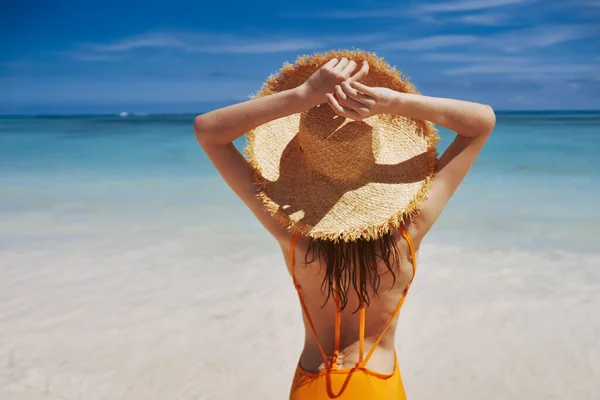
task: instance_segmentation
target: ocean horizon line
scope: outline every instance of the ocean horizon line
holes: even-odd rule
[[[111,113],[48,113],[33,113],[11,114],[4,114],[0,113],[0,118],[21,118],[25,117],[34,118],[74,118],[97,117],[116,117],[118,116],[123,118],[132,117],[161,116],[193,116],[210,112],[210,110],[201,112],[183,112],[179,113],[169,112],[129,112],[125,110],[124,111]],[[515,114],[530,115],[541,115],[562,113],[575,114],[591,114],[600,113],[600,109],[595,110],[593,109],[576,110],[562,109],[535,110],[518,110],[500,109],[495,111],[497,115],[511,115]]]

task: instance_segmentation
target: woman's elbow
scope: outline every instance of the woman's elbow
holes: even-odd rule
[[[208,140],[210,136],[211,136],[207,125],[205,120],[202,115],[199,115],[195,117],[194,122],[194,132],[197,139],[200,143],[201,143]]]
[[[204,115],[197,115],[194,120],[194,130],[195,136],[198,142],[201,146],[209,144],[217,144],[219,136],[215,134],[214,130],[210,123]]]
[[[481,125],[480,130],[486,134],[490,134],[493,130],[495,126],[496,120],[496,116],[494,111],[492,107],[488,105],[482,105],[482,109],[480,117],[481,121],[480,123]]]

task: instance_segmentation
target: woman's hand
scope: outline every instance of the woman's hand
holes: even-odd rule
[[[369,68],[367,61],[364,61],[360,69],[356,74],[352,75],[357,66],[355,61],[344,58],[338,61],[334,58],[325,64],[309,77],[309,78],[299,89],[316,104],[327,102],[326,93],[333,93],[336,86],[345,81],[352,82],[358,81],[368,74]]]
[[[374,115],[388,112],[392,104],[394,95],[399,94],[391,89],[383,87],[370,87],[355,81],[345,81],[336,86],[334,92],[325,94],[330,105],[338,115],[351,119],[359,121]]]

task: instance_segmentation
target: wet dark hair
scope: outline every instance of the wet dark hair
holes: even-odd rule
[[[327,240],[311,239],[307,251],[305,259],[306,265],[322,258],[325,264],[325,275],[321,287],[321,292],[326,296],[325,305],[331,296],[337,296],[340,302],[340,309],[344,309],[348,303],[348,294],[351,288],[357,293],[359,301],[358,307],[355,312],[362,306],[370,304],[369,285],[373,290],[373,296],[378,297],[381,278],[378,269],[378,262],[382,261],[392,275],[394,285],[396,281],[396,273],[399,268],[400,255],[394,235],[390,232],[379,239],[373,240],[360,239],[352,242],[335,242]]]

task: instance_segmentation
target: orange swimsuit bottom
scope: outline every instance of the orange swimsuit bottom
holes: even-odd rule
[[[359,360],[353,368],[338,369],[336,363],[339,352],[341,315],[339,305],[336,297],[336,308],[334,349],[331,364],[316,334],[315,328],[294,273],[294,253],[295,245],[299,235],[297,234],[293,237],[290,248],[290,270],[303,312],[315,338],[325,365],[325,369],[318,372],[313,372],[303,369],[299,361],[291,387],[290,400],[311,400],[328,399],[349,400],[386,399],[402,400],[406,397],[395,352],[395,363],[393,373],[385,374],[367,369],[366,365],[378,344],[400,311],[416,272],[416,259],[414,246],[412,240],[405,230],[401,228],[401,233],[408,243],[413,267],[413,275],[402,296],[394,312],[390,318],[373,346],[365,357],[364,350],[365,310],[364,306],[360,308]]]

